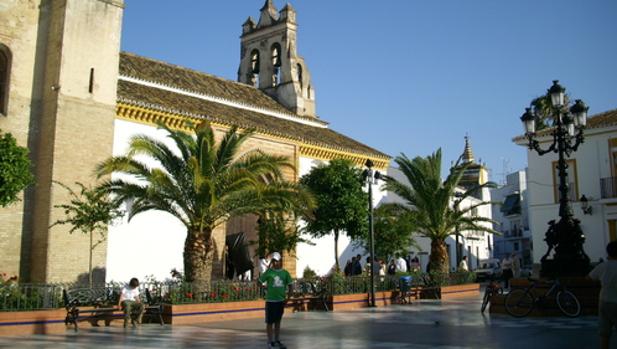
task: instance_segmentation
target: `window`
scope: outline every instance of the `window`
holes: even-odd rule
[[[519,244],[518,242],[514,242],[513,246],[513,250],[515,251],[519,251]]]
[[[91,68],[90,71],[89,82],[89,86],[88,90],[92,95],[94,88],[94,68]]]
[[[0,44],[0,114],[6,115],[7,113],[8,92],[9,86],[10,69],[11,57],[10,52],[6,46]]]
[[[577,169],[576,164],[576,159],[566,160],[567,167],[566,171],[567,175],[568,189],[568,196],[571,201],[578,201],[579,196],[578,187]],[[553,184],[554,194],[554,202],[559,204],[559,174],[557,169],[558,161],[553,161],[552,164]]]
[[[612,243],[612,241],[617,241],[617,220],[608,220],[608,227],[609,239]]]
[[[259,87],[259,82],[260,60],[260,56],[259,51],[255,49],[251,53],[250,57],[251,61],[250,71],[247,75],[248,80],[251,85],[255,87]]]
[[[272,45],[271,52],[271,58],[273,67],[272,80],[272,85],[273,87],[277,86],[280,82],[280,77],[281,57],[281,53],[280,55],[281,49],[280,44],[276,43]]]
[[[254,74],[259,74],[260,62],[259,51],[257,50],[253,50],[251,53],[251,72]]]
[[[297,72],[298,82],[299,80],[301,91],[303,88],[303,73],[302,66],[299,64],[297,64]]]
[[[276,43],[272,45],[271,51],[272,61],[272,65],[275,67],[280,67],[281,65],[281,54],[280,56],[281,49],[280,44]]]

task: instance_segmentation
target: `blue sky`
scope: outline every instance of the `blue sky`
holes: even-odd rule
[[[298,13],[298,51],[305,59],[312,76],[319,117],[330,122],[332,128],[393,156],[403,152],[409,156],[426,155],[441,147],[447,163],[457,158],[463,150],[465,133],[469,135],[476,159],[481,158],[491,170],[491,179],[501,182],[504,162],[512,171],[526,166],[526,150],[510,142],[512,137],[523,132],[519,118],[531,99],[543,93],[558,78],[573,98],[583,99],[590,107],[590,114],[617,108],[617,0],[515,0],[440,0],[430,1],[408,0],[291,0]],[[126,0],[122,45],[123,50],[169,62],[235,80],[239,62],[241,25],[249,15],[257,19],[264,0],[176,0],[172,1]],[[279,10],[286,1],[274,0]]]

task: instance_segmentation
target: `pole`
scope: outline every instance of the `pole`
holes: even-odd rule
[[[569,195],[568,189],[567,172],[568,165],[565,158],[566,146],[567,146],[565,137],[567,133],[566,129],[562,124],[561,112],[557,111],[557,135],[558,163],[559,189],[559,216],[563,219],[570,219],[573,215],[569,202],[568,194]]]
[[[93,273],[92,269],[93,241],[93,233],[91,229],[90,231],[89,238],[90,242],[89,249],[89,264],[88,279],[89,287],[93,289],[93,277],[92,273]]]
[[[370,175],[368,179],[369,209],[369,225],[370,233],[369,231],[370,247],[370,256],[371,260],[370,271],[370,306],[375,308],[375,281],[374,274],[376,259],[375,261],[374,248],[374,240],[373,217],[372,194],[372,175]]]

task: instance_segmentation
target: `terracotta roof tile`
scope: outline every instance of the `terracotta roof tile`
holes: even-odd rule
[[[151,108],[182,114],[196,115],[214,122],[236,125],[243,128],[253,128],[260,132],[293,139],[299,141],[332,149],[380,157],[390,157],[387,155],[328,128],[312,126],[240,108],[164,90],[131,81],[118,80],[118,101],[136,105],[143,104]],[[267,109],[288,114],[292,113],[259,90],[249,86],[179,67],[129,54],[122,53],[121,57],[120,74],[126,76],[202,93],[239,102],[247,101]]]

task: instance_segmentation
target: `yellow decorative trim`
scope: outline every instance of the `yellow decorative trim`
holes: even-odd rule
[[[283,137],[265,132],[256,131],[256,134],[278,141],[283,141],[286,143],[295,145],[300,149],[296,151],[296,161],[298,161],[299,155],[315,159],[324,160],[329,160],[341,158],[350,160],[359,166],[364,166],[367,159],[371,159],[374,163],[375,168],[381,170],[387,169],[390,159],[387,157],[382,157],[334,149],[299,141],[295,139],[287,137]],[[191,122],[197,123],[202,120],[196,117],[181,115],[175,113],[160,111],[149,108],[131,105],[127,103],[119,102],[116,108],[116,114],[118,118],[148,125],[154,125],[162,123],[173,129],[189,132],[193,129],[189,126]],[[221,122],[211,122],[212,126],[228,128],[231,125]]]
[[[372,156],[363,155],[350,152],[333,150],[328,148],[301,143],[300,144],[300,154],[307,157],[322,160],[330,160],[340,158],[349,160],[360,166],[364,166],[367,159],[371,159],[374,163],[374,168],[381,170],[387,169],[389,163],[389,159],[385,159]]]

